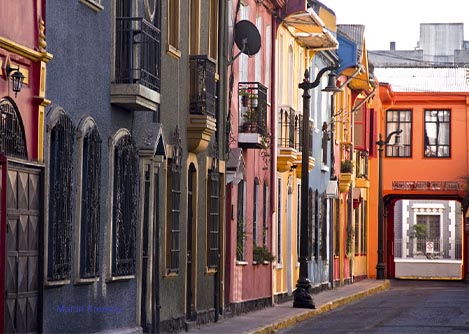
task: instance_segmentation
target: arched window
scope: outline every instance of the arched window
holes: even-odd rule
[[[81,161],[79,173],[79,180],[81,180],[81,186],[78,191],[79,201],[79,246],[79,278],[93,278],[98,276],[99,268],[99,247],[98,247],[100,232],[100,189],[101,167],[101,140],[99,132],[96,125],[91,118],[87,118],[80,130],[82,134],[79,138],[80,143],[79,148],[79,154],[81,154]]]
[[[4,153],[7,156],[24,159],[27,159],[27,154],[24,130],[20,115],[14,103],[9,98],[0,99],[0,152]]]
[[[117,141],[113,149],[113,184],[112,237],[112,257],[111,268],[113,276],[123,276],[135,274],[136,264],[136,236],[138,213],[139,187],[138,150],[131,136],[127,133],[120,137]]]
[[[48,280],[55,281],[70,279],[71,267],[72,215],[71,205],[72,203],[72,173],[73,147],[75,130],[69,117],[60,108],[53,111],[52,120],[49,125],[50,130],[48,134],[49,142],[49,194],[48,217],[48,264],[47,268],[48,276]]]

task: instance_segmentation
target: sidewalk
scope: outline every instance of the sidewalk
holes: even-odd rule
[[[226,319],[221,319],[216,323],[212,323],[190,330],[191,333],[198,334],[222,334],[234,333],[238,334],[242,333],[261,334],[273,333],[278,330],[291,326],[298,322],[303,321],[325,312],[332,310],[345,304],[381,291],[388,289],[390,285],[390,281],[386,280],[379,280],[367,279],[352,284],[343,286],[330,290],[326,290],[312,295],[316,308],[312,310],[308,309],[293,308],[293,301],[275,305],[271,307]]]

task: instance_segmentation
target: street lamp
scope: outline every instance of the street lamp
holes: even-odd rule
[[[314,82],[309,82],[309,72],[306,68],[303,82],[299,84],[299,88],[303,90],[303,109],[302,157],[301,180],[301,199],[300,236],[299,276],[294,293],[294,299],[293,306],[300,308],[315,308],[313,300],[309,293],[311,286],[308,276],[308,259],[311,252],[311,247],[308,236],[309,231],[308,226],[308,219],[309,215],[308,200],[309,178],[308,164],[309,156],[309,132],[310,96],[309,90],[318,86],[321,81],[322,75],[327,71],[337,70],[338,66],[329,66],[320,70]],[[329,73],[328,86],[323,89],[323,91],[332,92],[342,91],[335,86],[336,78],[335,73]]]
[[[388,134],[385,141],[382,140],[382,133],[379,134],[379,139],[376,143],[378,146],[379,157],[378,176],[379,187],[378,192],[379,196],[378,209],[378,262],[376,268],[377,271],[376,276],[378,280],[384,279],[384,269],[385,269],[383,253],[383,245],[384,223],[383,219],[384,211],[383,195],[382,182],[382,166],[383,152],[384,146],[386,146],[394,135],[396,135],[396,143],[398,143],[399,135],[403,130],[399,129]]]

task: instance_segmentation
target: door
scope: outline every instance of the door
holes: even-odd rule
[[[142,265],[141,280],[141,325],[145,333],[151,331],[151,319],[148,315],[148,311],[151,307],[150,288],[149,283],[151,283],[149,277],[150,271],[151,249],[149,246],[149,241],[150,237],[149,233],[150,229],[150,195],[150,164],[145,164],[144,181],[144,193],[143,195],[144,203],[142,241],[142,253],[141,261]]]
[[[43,228],[42,203],[42,169],[18,164],[9,163],[6,175],[4,174],[5,164],[1,165],[2,169],[2,176],[1,191],[3,195],[6,187],[6,196],[2,198],[2,208],[6,207],[6,217],[2,210],[2,214],[2,237],[5,241],[6,249],[2,256],[2,263],[4,263],[4,320],[3,328],[5,333],[36,333],[40,331],[40,308],[42,297],[42,259],[40,251],[42,244],[40,236]]]

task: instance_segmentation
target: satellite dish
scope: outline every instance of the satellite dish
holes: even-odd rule
[[[237,46],[241,51],[232,59],[230,63],[231,63],[242,53],[250,56],[254,55],[259,52],[261,45],[261,37],[259,32],[256,26],[251,22],[247,20],[241,20],[235,24],[234,29],[234,41]]]

